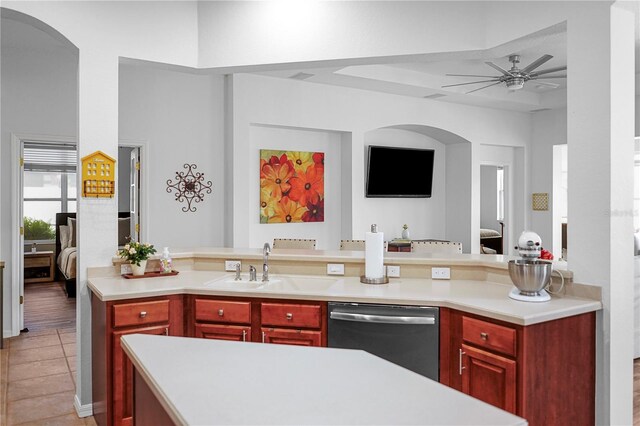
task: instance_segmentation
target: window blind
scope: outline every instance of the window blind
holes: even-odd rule
[[[77,153],[76,146],[71,144],[50,144],[39,142],[31,142],[25,141],[23,149],[24,167],[26,171],[56,172],[69,173],[75,173],[77,165]]]

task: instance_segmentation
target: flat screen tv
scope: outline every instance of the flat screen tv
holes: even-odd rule
[[[422,149],[376,146],[368,146],[368,155],[366,189],[366,198],[430,198],[432,193],[432,187],[434,156],[434,149]]]

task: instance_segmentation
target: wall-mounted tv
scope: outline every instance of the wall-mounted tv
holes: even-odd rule
[[[368,146],[368,154],[366,188],[366,198],[430,198],[432,193],[432,187],[434,156],[434,150],[428,149],[403,148],[383,146]]]

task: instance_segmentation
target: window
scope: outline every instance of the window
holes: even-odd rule
[[[504,167],[498,167],[496,175],[497,177],[497,186],[496,184],[497,192],[497,197],[496,195],[497,202],[497,206],[496,210],[497,214],[497,221],[504,221]]]
[[[76,169],[77,155],[75,145],[70,145],[53,143],[29,142],[25,141],[23,149],[24,164],[23,185],[23,215],[25,219],[25,241],[52,241],[55,237],[55,215],[59,212],[75,212],[77,192],[76,185]]]

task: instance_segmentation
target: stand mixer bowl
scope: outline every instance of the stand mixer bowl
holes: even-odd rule
[[[552,263],[548,261],[537,259],[519,259],[508,261],[508,268],[509,274],[514,284],[522,295],[531,296],[537,296],[548,284],[551,277],[552,267]]]

